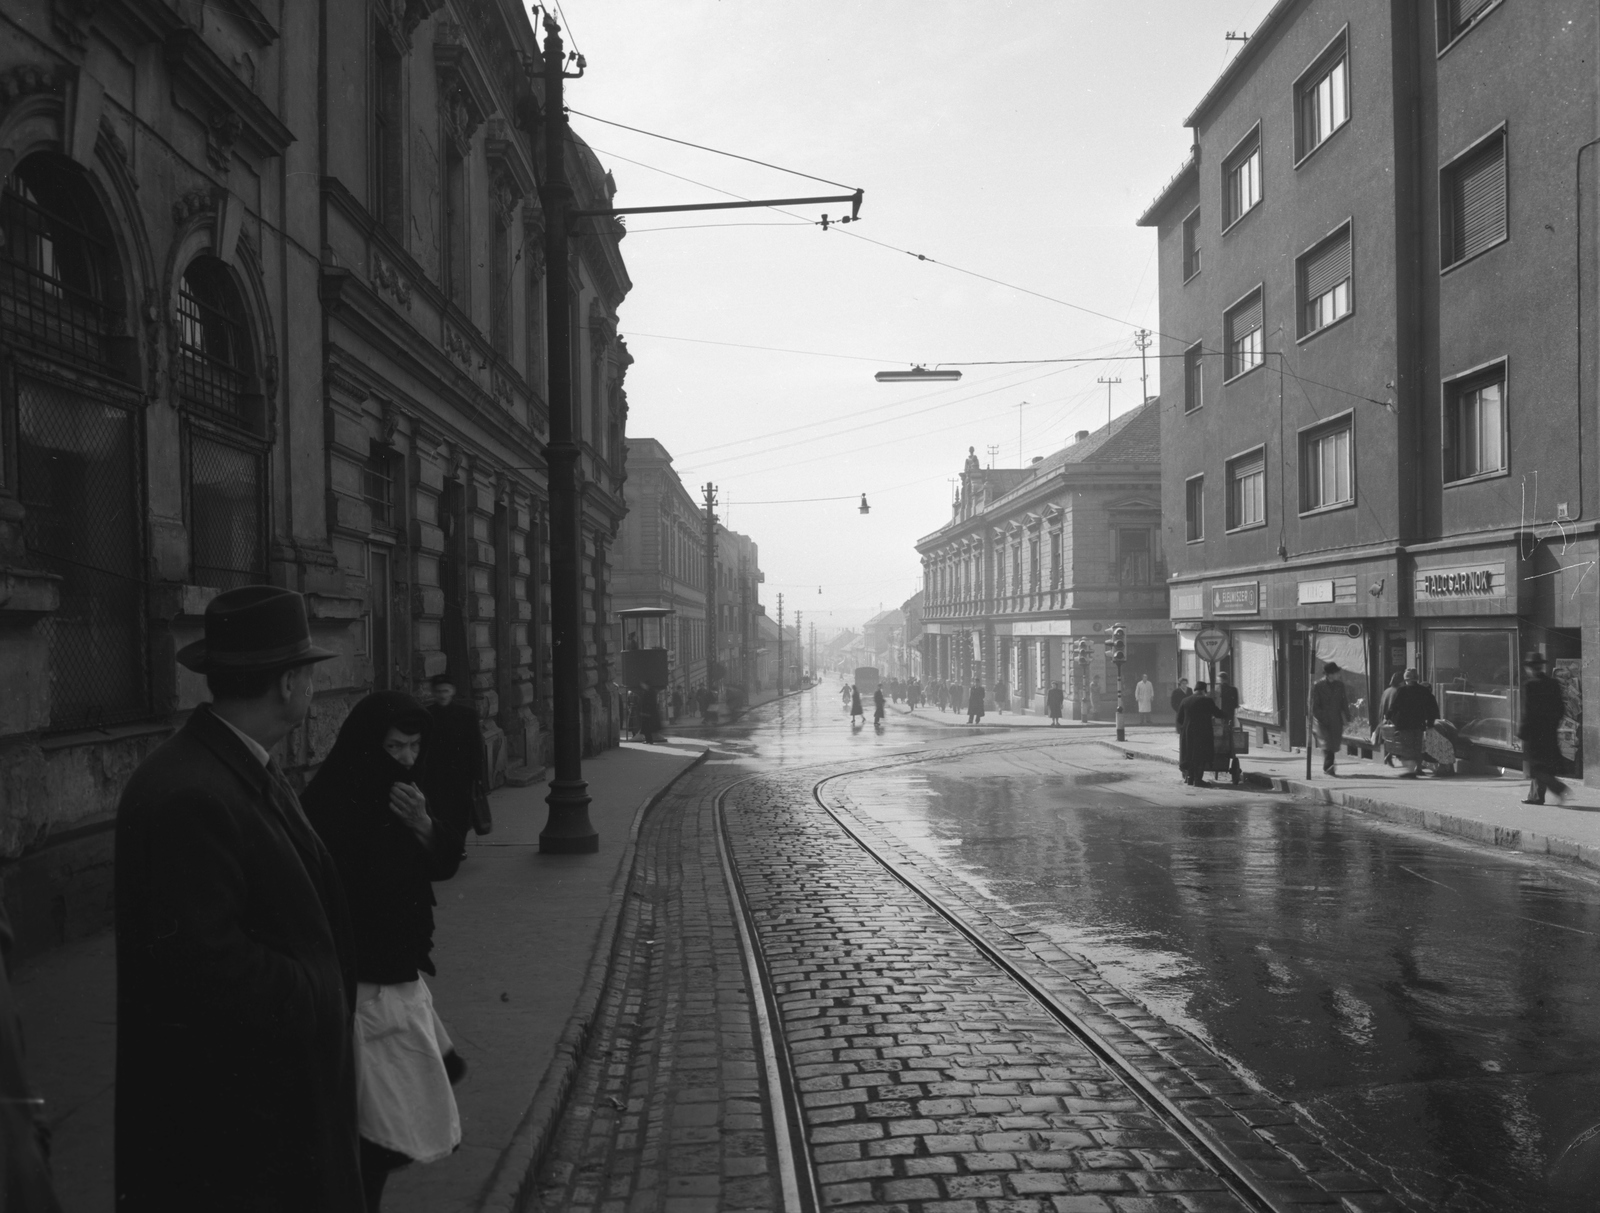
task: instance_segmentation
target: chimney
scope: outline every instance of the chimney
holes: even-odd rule
[[[1074,439],[1074,443],[1085,441],[1090,435],[1090,430],[1081,430],[1076,432]]]

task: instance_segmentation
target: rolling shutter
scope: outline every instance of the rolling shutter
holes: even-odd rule
[[[1234,341],[1253,330],[1262,327],[1263,319],[1262,295],[1258,291],[1251,299],[1239,307],[1230,317],[1229,332],[1230,340]]]
[[[1350,235],[1348,229],[1307,256],[1304,264],[1305,298],[1308,302],[1316,299],[1351,277]]]
[[[1461,163],[1453,172],[1450,194],[1451,262],[1460,261],[1494,244],[1505,236],[1507,225],[1505,149],[1503,136],[1497,136],[1486,146]]]

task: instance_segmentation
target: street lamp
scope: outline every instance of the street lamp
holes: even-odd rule
[[[951,369],[929,369],[916,365],[909,371],[879,371],[874,376],[876,382],[917,382],[958,381],[963,376],[959,370]]]

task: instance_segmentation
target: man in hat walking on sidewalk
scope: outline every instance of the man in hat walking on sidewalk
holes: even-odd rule
[[[1336,775],[1335,759],[1342,742],[1344,727],[1351,717],[1347,689],[1339,676],[1340,666],[1330,661],[1323,666],[1324,679],[1312,685],[1309,697],[1309,714],[1314,724],[1323,754],[1322,772],[1329,775]]]
[[[205,675],[212,697],[132,775],[118,807],[115,844],[118,989],[115,1184],[118,1213],[209,1213],[224,1209],[294,1213],[362,1213],[364,1202],[358,1160],[352,1018],[355,983],[349,924],[337,873],[271,750],[305,719],[312,701],[312,664],[336,655],[312,645],[304,600],[289,589],[253,585],[218,595],[205,612],[204,639],[179,650],[177,661]]]
[[[1544,805],[1547,790],[1560,805],[1569,788],[1557,775],[1562,759],[1558,738],[1560,725],[1565,715],[1565,701],[1561,685],[1547,673],[1543,653],[1532,651],[1525,656],[1524,667],[1528,677],[1522,688],[1521,719],[1518,732],[1530,781],[1527,797],[1522,804]]]

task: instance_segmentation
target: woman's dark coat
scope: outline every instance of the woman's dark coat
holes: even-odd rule
[[[456,825],[435,815],[431,845],[425,846],[389,805],[390,790],[395,782],[416,784],[427,792],[428,718],[417,701],[402,692],[376,692],[361,700],[346,719],[330,754],[302,797],[311,822],[332,855],[344,885],[356,947],[357,980],[387,985],[408,982],[435,970],[430,957],[434,926],[432,881],[450,879],[459,867],[464,838]],[[422,757],[410,771],[385,752],[382,742],[391,726],[424,734]]]
[[[349,925],[335,865],[288,790],[272,791],[268,772],[209,705],[201,705],[183,728],[145,761],[130,779],[118,806],[115,847],[118,998],[114,1184],[119,1213],[261,1213],[360,1213],[364,1207],[358,1162],[352,1020],[356,972]]]
[[[983,687],[975,684],[971,689],[968,696],[968,717],[983,718],[985,707],[985,699]]]
[[[858,689],[852,688],[850,693],[851,695],[851,718],[860,715],[864,717],[864,713]]]
[[[472,825],[473,799],[476,787],[484,781],[484,763],[483,742],[478,711],[472,704],[457,699],[446,705],[431,703],[425,709],[432,725],[428,736],[429,810],[436,819],[447,822],[464,837]]]
[[[1180,738],[1179,766],[1183,770],[1208,769],[1213,762],[1215,753],[1212,721],[1222,716],[1215,702],[1205,693],[1193,693],[1182,702],[1177,712],[1177,728]]]

